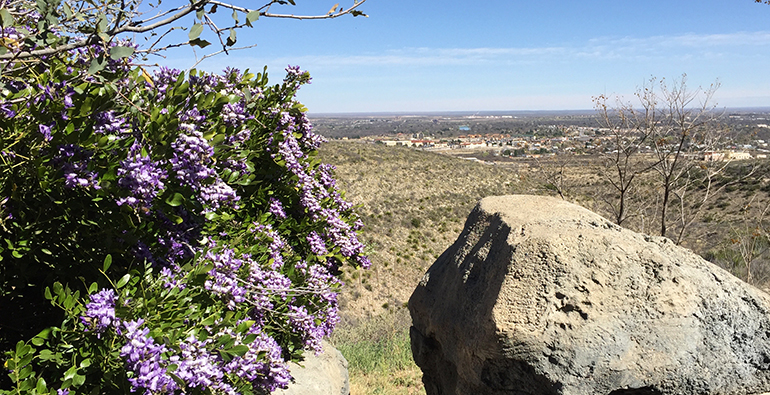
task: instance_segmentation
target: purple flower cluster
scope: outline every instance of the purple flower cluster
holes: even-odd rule
[[[283,206],[280,201],[274,198],[269,198],[269,206],[268,211],[278,219],[285,219],[287,216],[284,210]]]
[[[40,124],[38,127],[39,132],[42,134],[45,141],[51,141],[53,137],[52,136],[52,130],[51,132],[52,127],[53,126],[49,125]]]
[[[292,304],[289,308],[289,321],[296,332],[304,335],[304,339],[305,345],[316,352],[320,352],[322,348],[321,343],[323,337],[331,333],[326,333],[325,328],[315,323],[315,317],[307,312],[307,309],[303,306],[294,306]]]
[[[303,119],[298,119],[284,112],[279,119],[279,126],[280,134],[272,134],[273,142],[277,139],[278,152],[273,154],[274,158],[283,160],[287,169],[297,177],[296,187],[300,192],[300,203],[312,219],[325,222],[325,231],[321,236],[333,246],[339,249],[340,253],[345,257],[354,259],[365,268],[369,267],[371,263],[364,255],[364,246],[358,239],[357,232],[364,225],[359,221],[350,226],[342,218],[342,213],[351,209],[352,205],[341,197],[331,173],[333,166],[319,166],[313,169],[308,163],[306,155],[301,147],[315,144],[316,140]],[[327,244],[316,235],[308,235],[308,241],[313,252],[323,252]],[[333,208],[324,208],[323,201],[333,200]],[[304,137],[298,140],[294,133],[299,131]]]
[[[59,147],[52,161],[55,165],[60,165],[64,175],[65,187],[72,189],[77,187],[86,188],[100,189],[98,182],[98,173],[88,170],[88,164],[92,156],[91,152],[85,150],[79,146],[72,144],[66,144]]]
[[[120,135],[128,133],[131,131],[128,121],[125,117],[117,114],[115,110],[107,110],[109,111],[100,112],[95,115],[94,133],[113,135]]]
[[[85,305],[86,312],[81,317],[81,322],[100,336],[105,330],[118,322],[115,313],[115,301],[117,297],[114,290],[110,289],[103,289],[97,293],[90,295],[90,302]]]
[[[236,394],[235,389],[223,379],[228,375],[235,375],[251,382],[253,386],[263,388],[271,392],[278,388],[286,388],[291,379],[287,366],[282,357],[281,348],[275,340],[260,331],[257,327],[253,327],[248,334],[257,336],[248,346],[248,350],[243,356],[233,356],[229,361],[225,361],[217,352],[211,350],[215,338],[221,336],[229,336],[241,344],[242,336],[231,331],[221,331],[214,336],[202,341],[190,336],[178,346],[182,353],[173,355],[169,358],[168,362],[177,366],[174,374],[188,386],[195,388],[208,388],[217,393]]]
[[[245,102],[240,101],[232,104],[229,103],[224,105],[222,111],[222,117],[225,124],[232,127],[238,127],[242,125],[245,120],[253,117],[246,114]]]
[[[155,71],[153,81],[154,87],[157,93],[156,100],[160,101],[164,99],[167,93],[170,86],[175,83],[181,73],[181,71],[177,69],[173,69],[165,67],[161,67]],[[148,81],[147,85],[151,85]]]
[[[327,249],[324,241],[318,233],[313,231],[308,234],[306,238],[310,246],[311,251],[315,254],[321,256],[328,254],[328,250]]]
[[[258,235],[262,235],[271,241],[268,248],[269,253],[269,257],[272,262],[271,266],[274,270],[278,270],[283,266],[284,262],[282,251],[286,246],[286,245],[278,233],[274,230],[270,224],[263,225],[255,222],[255,227],[251,230]]]
[[[125,358],[127,367],[133,374],[128,380],[132,387],[132,392],[143,389],[146,395],[161,393],[172,393],[179,388],[167,371],[167,363],[161,356],[169,350],[164,345],[155,343],[154,339],[149,335],[150,329],[142,326],[145,320],[139,319],[123,323],[121,330],[127,341],[120,351],[120,355]]]
[[[248,352],[241,357],[234,358],[231,362],[227,363],[224,368],[227,372],[238,376],[250,381],[257,387],[261,387],[269,392],[273,392],[278,388],[287,388],[292,378],[288,370],[288,366],[283,359],[281,347],[273,338],[262,332],[255,326],[249,333],[257,336],[255,340],[250,344]]]
[[[173,355],[169,359],[169,363],[177,365],[177,369],[173,373],[190,387],[197,388],[207,388],[218,389],[225,393],[232,393],[235,391],[223,381],[224,373],[217,364],[222,360],[218,356],[212,355],[208,348],[214,340],[212,337],[202,341],[190,335],[185,341],[179,343],[179,347],[182,353]]]
[[[250,293],[249,298],[250,303],[255,306],[253,318],[258,319],[262,318],[265,311],[273,309],[274,306],[273,299],[280,300],[286,300],[293,284],[290,279],[277,271],[263,269],[257,262],[251,261],[250,263],[248,279]]]
[[[216,209],[223,205],[231,205],[239,200],[235,190],[220,179],[215,169],[211,167],[214,162],[213,158],[214,150],[200,132],[196,130],[197,125],[189,123],[183,123],[179,126],[187,132],[181,133],[172,146],[174,150],[174,155],[170,162],[176,177],[182,184],[190,187],[199,194],[203,203],[212,209]]]
[[[245,287],[239,284],[238,273],[243,265],[244,261],[235,257],[233,249],[225,249],[219,254],[209,251],[204,258],[215,266],[208,272],[209,276],[205,282],[205,289],[212,291],[215,294],[221,295],[228,300],[228,309],[235,310],[237,304],[245,301],[247,292]]]
[[[165,186],[164,181],[167,177],[167,172],[162,167],[162,163],[152,161],[149,154],[143,156],[141,145],[136,141],[130,149],[128,158],[122,161],[117,173],[119,177],[118,184],[130,191],[130,196],[118,199],[116,204],[121,205],[126,204],[133,207],[151,207],[153,199],[164,190]]]

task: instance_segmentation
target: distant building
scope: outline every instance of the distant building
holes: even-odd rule
[[[725,153],[723,152],[711,151],[704,152],[704,154],[703,161],[710,162],[721,161],[725,160]]]
[[[470,126],[459,126],[459,130],[462,131],[469,131],[471,130]]]
[[[747,160],[752,159],[752,157],[750,153],[746,152],[728,152],[727,155],[727,159],[730,160]]]
[[[703,160],[709,162],[721,161],[742,160],[747,160],[752,159],[752,155],[747,152],[725,151],[726,152],[718,151],[707,151],[703,153]]]

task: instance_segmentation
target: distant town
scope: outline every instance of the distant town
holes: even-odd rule
[[[617,132],[600,126],[595,113],[583,111],[579,112],[512,114],[460,115],[430,116],[426,115],[365,117],[361,116],[320,117],[313,120],[319,133],[329,138],[344,140],[356,140],[388,146],[401,146],[462,156],[466,153],[469,159],[490,162],[547,157],[559,155],[594,155],[612,152]],[[720,123],[712,125],[720,136],[718,144],[699,151],[699,159],[707,161],[728,161],[754,159],[766,159],[770,149],[770,109],[756,110],[734,110],[720,117]],[[640,152],[653,152],[649,146],[641,146]],[[626,135],[633,139],[634,133],[630,131]]]

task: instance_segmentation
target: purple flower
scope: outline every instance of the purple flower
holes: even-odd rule
[[[109,110],[104,112],[96,113],[95,118],[94,133],[105,134],[118,135],[130,132],[130,130],[127,119],[123,116],[117,115],[114,110]]]
[[[274,270],[278,270],[282,266],[284,262],[282,254],[282,249],[286,246],[278,233],[274,231],[269,224],[263,225],[255,223],[255,228],[251,231],[265,236],[271,240],[268,250],[270,259],[273,261],[271,266]]]
[[[0,106],[0,113],[2,113],[4,117],[10,119],[15,117],[16,113],[12,108],[12,107],[9,103],[5,103],[1,105]]]
[[[224,249],[219,255],[209,251],[204,258],[215,266],[209,271],[208,276],[204,284],[205,289],[209,290],[216,294],[221,295],[224,299],[228,301],[228,308],[234,311],[238,303],[245,302],[247,290],[243,286],[239,285],[238,278],[238,273],[244,262],[242,259],[235,258],[233,249]]]
[[[270,198],[269,201],[269,207],[268,211],[276,217],[280,219],[285,219],[287,216],[282,205],[280,201],[274,198]]]
[[[100,189],[97,178],[98,174],[87,169],[92,153],[74,144],[66,144],[58,147],[58,151],[54,157],[52,162],[55,164],[60,164],[62,169],[65,181],[65,187],[70,189],[79,187],[86,188]]]
[[[312,252],[317,255],[324,255],[329,254],[324,241],[318,233],[314,231],[311,231],[306,238],[310,246]]]
[[[324,336],[328,335],[326,326],[317,325],[315,322],[315,317],[308,313],[306,308],[303,306],[297,306],[289,305],[289,321],[294,329],[300,334],[304,336],[305,345],[318,353],[322,350],[321,342]]]
[[[100,335],[108,328],[119,323],[119,321],[116,317],[115,312],[115,301],[117,297],[114,289],[103,289],[97,293],[90,295],[90,302],[85,305],[86,311],[81,318],[81,322]]]
[[[117,200],[118,205],[127,204],[134,207],[151,207],[153,199],[166,188],[163,182],[167,177],[167,172],[161,168],[162,163],[152,161],[148,155],[142,155],[142,148],[136,141],[130,149],[128,158],[121,162],[121,166],[116,174],[120,177],[117,184],[129,190],[132,195]]]
[[[143,319],[125,322],[121,332],[125,335],[127,342],[120,350],[120,354],[126,361],[126,366],[134,375],[128,379],[132,387],[132,392],[143,388],[146,394],[164,392],[172,393],[179,388],[175,382],[167,373],[166,364],[161,355],[169,350],[164,345],[155,343],[154,339],[149,336],[149,327],[140,328],[144,323]]]
[[[43,136],[46,142],[47,141],[51,141],[52,137],[51,126],[42,124],[40,124],[39,127],[39,131]]]
[[[253,118],[253,116],[246,115],[245,103],[241,101],[233,104],[229,103],[224,105],[222,111],[222,117],[225,124],[232,127],[238,127],[243,124],[244,121],[248,119]]]
[[[292,378],[288,370],[288,366],[283,359],[282,354],[282,350],[278,343],[274,339],[255,327],[250,332],[250,334],[258,335],[252,343],[248,345],[249,349],[242,357],[235,357],[223,367],[227,372],[243,378],[253,383],[254,386],[264,388],[266,391],[271,392],[278,388],[287,388]]]

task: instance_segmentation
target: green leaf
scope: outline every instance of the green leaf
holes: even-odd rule
[[[201,34],[203,30],[203,25],[197,23],[192,26],[188,35],[189,39],[190,40],[192,45],[192,40],[194,40],[198,38]]]
[[[110,49],[110,58],[113,60],[117,60],[131,56],[134,52],[134,48],[130,47],[122,46],[115,46]]]
[[[47,393],[47,388],[46,381],[41,377],[40,377],[37,382],[36,386],[36,390],[39,394],[43,394]]]
[[[13,17],[10,13],[6,8],[2,8],[1,10],[0,8],[0,19],[2,22],[2,27],[5,28],[9,27],[13,25],[15,21]]]
[[[106,67],[107,63],[106,59],[103,58],[105,57],[97,57],[92,60],[89,68],[88,71],[89,74],[95,74],[102,70]],[[82,114],[82,110],[81,108],[81,112]]]
[[[255,21],[259,19],[260,14],[259,11],[255,10],[250,12],[246,15],[246,20],[250,23]]]
[[[237,332],[241,333],[245,332],[252,327],[253,327],[256,322],[257,321],[250,320],[249,321],[245,321],[239,324],[236,329]]]
[[[110,267],[112,262],[112,258],[110,254],[109,254],[105,257],[103,265],[103,271],[106,272],[109,268]]]
[[[242,356],[246,354],[249,350],[249,347],[241,344],[233,347],[227,350],[227,352],[238,356]]]
[[[239,24],[238,14],[236,10],[233,10],[232,17],[236,25]]]
[[[196,39],[190,40],[189,43],[192,46],[197,46],[201,48],[204,48],[210,45],[211,45],[211,43],[205,40],[204,40],[197,38]]]
[[[71,6],[67,3],[66,2],[61,5],[63,5],[63,9],[66,17],[67,18],[69,19],[73,17],[73,12]]]
[[[100,14],[97,22],[97,26],[98,32],[106,32],[108,29],[108,21],[105,15],[104,14]]]
[[[185,199],[183,195],[182,194],[177,192],[173,196],[168,198],[165,202],[170,206],[175,207],[179,206],[183,203]]]
[[[72,366],[65,372],[64,377],[65,380],[72,379],[77,373],[78,367],[76,366]]]
[[[227,136],[224,134],[216,134],[211,140],[211,145],[214,146],[218,145],[223,142],[226,138]]]
[[[116,285],[116,288],[119,289],[126,285],[131,277],[130,274],[125,274],[118,282]]]
[[[231,27],[229,37],[227,38],[226,45],[229,46],[233,46],[236,42],[236,33],[235,29],[232,29]]]
[[[48,255],[52,255],[52,252],[49,250],[45,248],[41,248],[41,252],[42,252]]]
[[[184,219],[180,216],[173,214],[169,214],[171,213],[165,215],[176,224],[180,224],[184,222]]]
[[[54,353],[47,349],[44,349],[40,351],[39,355],[39,359],[43,361],[54,359],[55,357]]]
[[[217,313],[211,315],[205,319],[199,324],[202,326],[208,326],[213,325],[216,320],[219,316],[219,314],[215,314]]]
[[[53,299],[50,288],[48,287],[46,287],[44,293],[45,298],[48,300],[52,300]]]

